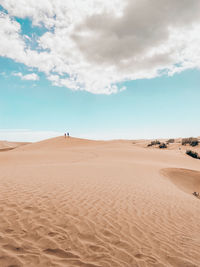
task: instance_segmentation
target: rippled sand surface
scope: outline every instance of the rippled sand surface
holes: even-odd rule
[[[37,143],[26,145],[7,152],[0,153],[0,267],[39,266],[76,266],[93,267],[176,266],[200,266],[200,200],[192,195],[192,191],[200,191],[200,161],[193,159],[176,149],[166,150],[150,149],[134,144],[130,141],[112,141],[106,142],[60,137]]]

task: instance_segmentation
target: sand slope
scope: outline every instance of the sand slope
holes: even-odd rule
[[[136,145],[129,141],[102,142],[60,137],[29,145],[8,152],[0,153],[0,266],[42,266],[82,266],[86,267],[157,266],[200,266],[200,201],[191,194],[195,187],[199,188],[200,161],[191,158],[176,150],[166,150],[150,149]]]
[[[4,141],[0,141],[0,152],[8,151],[16,148],[22,146],[29,144],[30,143],[22,142],[14,142]]]
[[[174,168],[170,168],[168,169],[163,169],[161,172],[167,177],[180,189],[187,193],[191,194],[196,191],[196,192],[200,192],[200,172],[192,170],[179,168],[178,169]]]

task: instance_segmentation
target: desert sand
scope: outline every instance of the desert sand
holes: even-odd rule
[[[0,267],[39,266],[43,267],[47,266],[116,267],[174,266],[185,267],[200,266],[200,200],[191,194],[195,191],[200,192],[200,161],[185,155],[184,149],[178,150],[180,144],[173,144],[167,149],[147,148],[144,140],[140,142],[126,141],[96,141],[60,137],[22,146],[0,153]]]
[[[0,141],[0,152],[2,152],[14,149],[20,146],[22,146],[28,144],[27,142],[14,142],[4,141]]]

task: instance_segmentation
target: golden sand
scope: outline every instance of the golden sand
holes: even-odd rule
[[[192,195],[192,191],[200,191],[200,161],[189,157],[183,151],[178,149],[179,145],[173,144],[170,149],[164,150],[153,148],[147,148],[145,141],[133,143],[132,141],[94,141],[71,138],[58,137],[33,144],[18,147],[13,150],[0,153],[0,267],[38,266],[43,267],[47,266],[56,267],[62,266],[105,267],[145,267],[176,266],[180,267],[200,266],[200,200]]]

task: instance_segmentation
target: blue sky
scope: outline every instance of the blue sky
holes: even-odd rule
[[[172,77],[164,77],[145,80],[130,81],[126,83],[127,89],[116,94],[106,95],[97,95],[86,92],[75,92],[65,87],[60,87],[52,86],[50,82],[40,73],[40,81],[24,81],[17,77],[11,75],[11,71],[18,71],[24,68],[10,59],[0,58],[1,72],[5,72],[0,78],[0,113],[1,129],[28,129],[32,131],[62,132],[70,131],[72,135],[93,138],[148,138],[199,135],[200,131],[199,117],[200,113],[200,104],[199,106],[200,92],[199,88],[200,82],[200,74],[198,70],[190,70],[177,74]]]
[[[8,27],[3,34],[5,44],[13,43],[12,50],[0,44],[0,139],[23,141],[34,141],[62,134],[69,131],[72,136],[96,139],[115,139],[122,138],[133,139],[171,137],[200,136],[200,126],[199,122],[200,112],[199,102],[200,98],[200,72],[198,64],[194,65],[193,59],[189,62],[188,58],[180,63],[174,61],[169,63],[169,58],[165,58],[161,65],[157,66],[157,59],[151,60],[155,64],[149,66],[148,60],[142,62],[140,71],[137,72],[133,61],[128,62],[129,66],[123,66],[126,54],[118,67],[110,56],[103,58],[102,62],[94,62],[96,58],[91,59],[88,51],[84,51],[83,56],[78,50],[68,55],[69,49],[66,53],[65,42],[58,38],[61,30],[57,24],[51,24],[54,20],[55,14],[43,19],[42,23],[35,18],[17,14],[17,5],[14,11],[8,5],[2,8],[3,12],[2,20],[6,20]],[[54,40],[49,37],[61,42],[58,50],[54,51],[51,45]],[[77,60],[78,56],[83,59],[83,66],[88,69],[86,74]],[[73,65],[69,63],[71,54],[73,54]],[[79,70],[73,74],[75,66]],[[63,62],[60,56],[66,56]],[[7,35],[8,29],[11,34]],[[95,46],[95,51],[99,51]],[[17,55],[21,53],[21,58]],[[107,72],[104,71],[106,65]],[[161,72],[165,74],[159,76]],[[90,59],[85,60],[86,56]]]

